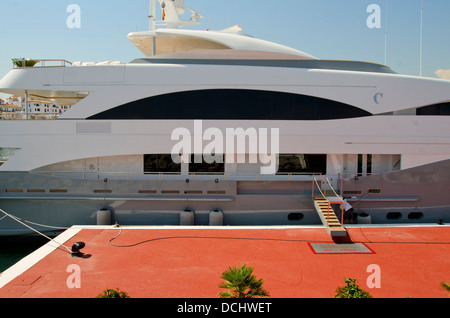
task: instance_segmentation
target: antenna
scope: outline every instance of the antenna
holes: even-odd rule
[[[149,16],[149,31],[152,32],[156,30],[156,0],[150,0],[150,6],[149,11],[150,9]],[[156,54],[156,39],[154,35],[152,38],[152,56],[155,56]]]
[[[191,26],[200,24],[200,20],[205,17],[191,8],[188,9],[192,12],[191,20],[183,20],[179,17],[185,13],[185,0],[158,0],[158,1],[163,12],[163,20],[167,28],[172,29],[177,29],[184,26]],[[150,31],[155,31],[155,24],[162,21],[155,21],[156,0],[151,0],[150,2],[151,12],[149,17],[150,19]]]
[[[156,0],[150,0],[149,23],[149,31],[155,31],[156,25],[155,27],[156,17]]]
[[[231,9],[231,5],[230,0],[228,0],[228,28],[230,28],[230,23]]]
[[[387,65],[387,49],[388,31],[388,0],[386,0],[386,14],[385,31],[385,60],[384,64]]]
[[[423,74],[423,17],[424,11],[423,4],[423,0],[421,2],[421,21],[420,38],[420,75],[422,78]]]
[[[204,18],[204,16],[191,8],[187,8],[191,11],[192,14],[191,19],[194,22],[198,22],[199,20]]]

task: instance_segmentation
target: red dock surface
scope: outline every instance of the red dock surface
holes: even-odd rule
[[[170,228],[122,228],[121,232],[116,228],[80,228],[64,245],[70,247],[76,242],[83,241],[86,245],[82,252],[89,254],[87,258],[74,258],[63,248],[56,249],[0,288],[0,298],[93,298],[108,288],[119,289],[134,298],[217,298],[220,291],[221,273],[231,266],[239,266],[245,264],[254,268],[254,274],[265,281],[263,286],[273,298],[333,298],[336,287],[345,285],[344,278],[357,278],[359,286],[370,293],[374,298],[448,298],[450,293],[440,286],[443,281],[450,283],[450,226],[423,226],[417,227],[348,227],[349,236],[353,243],[360,242],[370,249],[371,253],[319,254],[314,252],[310,243],[335,243],[323,228]]]

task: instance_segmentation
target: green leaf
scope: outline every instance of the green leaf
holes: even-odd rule
[[[120,289],[106,289],[104,292],[96,296],[95,298],[131,298],[124,292],[120,291]]]
[[[356,278],[350,279],[352,278],[344,278],[344,282],[346,283],[346,286],[340,287],[337,288],[335,292],[334,298],[372,298],[372,296],[366,291],[360,288],[357,284],[357,280]]]
[[[13,58],[12,60],[13,64],[17,67],[32,67],[36,65],[39,61],[38,60],[34,60],[22,58]]]
[[[258,279],[253,273],[254,269],[245,265],[239,267],[229,267],[227,271],[223,272],[221,278],[225,281],[219,285],[219,288],[227,289],[227,291],[222,292],[218,293],[221,298],[245,298],[264,297],[268,297],[269,293],[261,287],[264,282],[262,279]]]

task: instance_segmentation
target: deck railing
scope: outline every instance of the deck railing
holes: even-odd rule
[[[258,173],[248,172],[203,173],[173,173],[169,172],[161,173],[133,172],[119,172],[97,171],[43,171],[37,170],[32,173],[55,177],[63,177],[79,179],[102,179],[107,178],[110,180],[157,180],[161,181],[166,180],[183,180],[187,179],[194,180],[208,180],[212,178],[220,180],[265,181],[275,180],[280,181],[310,181],[314,174],[308,173],[286,173],[271,175],[263,175]]]
[[[39,59],[35,60],[23,59],[14,59],[13,62],[13,68],[24,68],[28,67],[33,68],[38,68],[59,67],[63,67],[70,66],[73,64],[72,63],[66,60],[62,59]]]
[[[315,189],[317,188],[319,190],[320,196],[327,200],[327,204],[328,204],[327,209],[327,214],[326,218],[327,222],[327,227],[329,226],[329,222],[331,205],[329,201],[327,199],[326,192],[326,184],[325,182],[325,187],[323,191],[322,192],[322,187],[323,181],[321,177],[320,184],[321,182],[320,186],[317,179],[314,175],[313,177],[312,188],[312,194],[313,198],[314,198],[316,191]]]

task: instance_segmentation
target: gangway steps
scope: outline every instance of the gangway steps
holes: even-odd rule
[[[321,196],[314,196],[314,205],[316,209],[323,224],[331,236],[346,236],[347,232],[337,217],[329,201],[325,197]]]
[[[331,205],[332,204],[340,204],[343,209],[344,202],[342,196],[338,195],[335,190],[334,190],[330,181],[325,174],[324,176],[320,176],[321,184],[318,183],[318,178],[315,176],[313,176],[312,192],[312,196],[315,208],[321,220],[327,231],[332,237],[343,236],[347,236],[347,231],[341,223],[335,213]],[[316,187],[319,190],[316,193]]]

